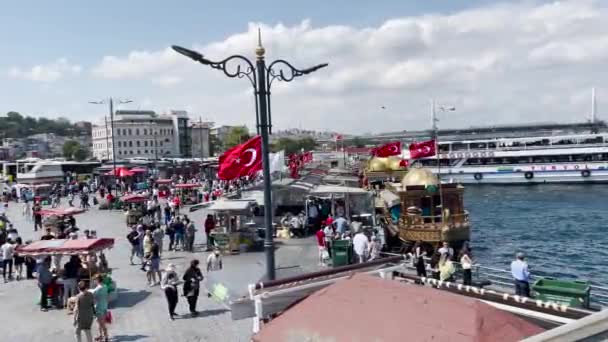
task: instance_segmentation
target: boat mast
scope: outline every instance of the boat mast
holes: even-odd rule
[[[440,204],[439,202],[440,210],[440,222],[443,223],[444,212],[443,201],[442,187],[441,174],[441,166],[439,153],[438,146],[438,134],[436,112],[436,104],[434,99],[432,99],[431,104],[432,137],[434,141],[435,152],[437,164],[437,174],[439,194]],[[431,214],[434,216],[434,213]]]
[[[592,88],[591,107],[591,123],[594,124],[595,124],[596,116],[596,103],[595,88]]]

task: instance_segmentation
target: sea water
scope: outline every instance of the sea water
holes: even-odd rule
[[[585,280],[589,280],[596,284],[608,285],[608,185],[598,184],[564,185],[552,185],[544,184],[527,186],[468,186],[465,190],[465,207],[469,211],[472,228],[471,244],[476,262],[482,265],[508,270],[516,252],[521,251],[525,253],[532,273],[538,275]]]

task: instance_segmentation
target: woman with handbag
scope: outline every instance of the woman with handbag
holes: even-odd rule
[[[184,296],[187,297],[190,312],[193,316],[197,316],[196,306],[199,294],[200,287],[200,283],[203,279],[202,273],[199,267],[199,260],[195,259],[191,261],[190,267],[186,271],[183,277],[184,284],[183,286]]]
[[[164,292],[167,300],[170,319],[174,321],[174,316],[176,316],[175,309],[177,305],[178,301],[178,293],[177,286],[181,283],[175,270],[174,264],[169,264],[166,269],[162,277],[161,288]]]

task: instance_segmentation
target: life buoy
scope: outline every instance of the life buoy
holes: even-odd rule
[[[534,178],[534,173],[529,171],[527,173],[526,171],[524,175],[526,179],[530,179]]]
[[[475,173],[474,175],[474,179],[479,181],[480,180],[484,177],[483,176],[481,173]]]
[[[592,173],[588,170],[585,170],[581,171],[581,176],[585,178],[589,177],[591,174]]]

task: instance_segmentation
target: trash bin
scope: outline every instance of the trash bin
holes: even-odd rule
[[[574,307],[581,307],[588,308],[590,304],[590,284],[586,281],[578,281],[562,280],[547,277],[541,278],[534,282],[532,289],[537,294],[535,298],[545,301],[554,302],[559,304],[563,304]]]
[[[351,249],[351,240],[336,240],[332,242],[331,251],[332,249],[332,263],[333,267],[342,266],[350,264],[352,254]]]

